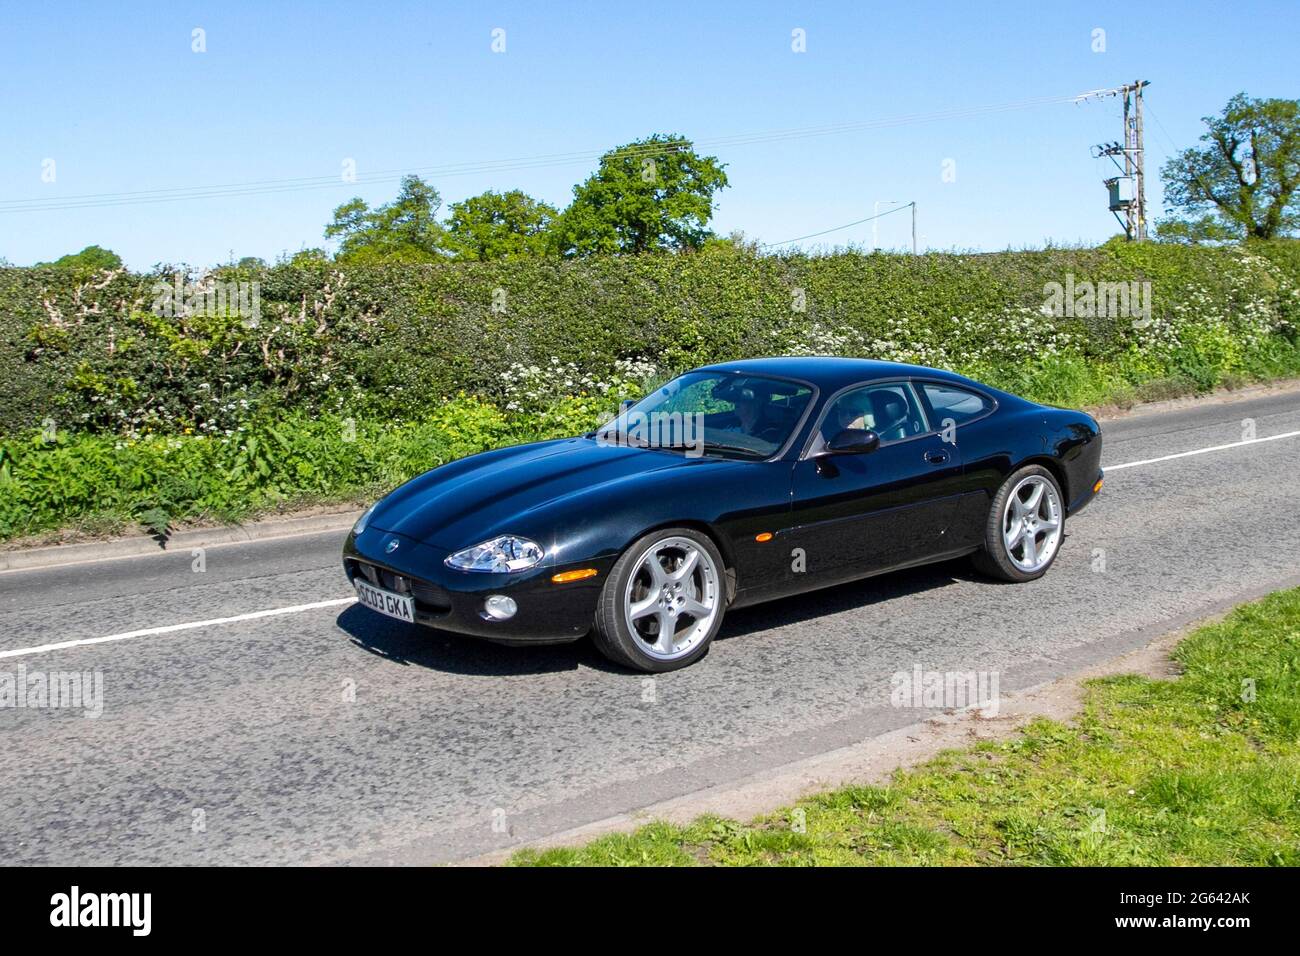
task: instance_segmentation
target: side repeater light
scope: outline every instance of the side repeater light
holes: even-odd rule
[[[770,532],[764,532],[756,535],[755,540],[756,542],[763,543],[767,542],[773,539],[774,535]]]
[[[1104,479],[1099,478],[1096,482],[1093,489],[1094,494],[1100,492],[1103,486]]]
[[[587,568],[567,571],[555,574],[551,579],[553,583],[560,584],[568,583],[593,577],[599,573],[597,569],[593,568]]]

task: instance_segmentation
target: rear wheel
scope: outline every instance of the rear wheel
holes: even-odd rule
[[[1030,581],[1042,576],[1055,560],[1064,534],[1065,515],[1060,487],[1051,472],[1041,466],[1031,465],[1018,470],[1005,481],[991,504],[985,532],[984,548],[972,558],[978,569],[991,576],[1014,582]]]
[[[617,663],[648,672],[664,672],[684,667],[703,657],[721,625],[725,610],[726,582],[722,557],[713,542],[700,532],[685,528],[670,528],[648,533],[628,548],[611,569],[597,607],[594,632],[595,643],[606,656]]]

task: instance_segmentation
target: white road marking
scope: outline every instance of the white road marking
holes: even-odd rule
[[[16,657],[88,645],[94,645],[212,626],[234,623],[356,603],[356,598],[348,597],[247,613],[228,617],[149,628],[92,638],[73,640],[27,648],[0,651],[0,659]]]
[[[74,640],[0,652],[0,659],[24,656],[82,646],[92,645],[246,621],[356,603],[356,598],[349,597],[259,611],[229,617],[150,628],[93,638]],[[1125,469],[1224,450],[1300,436],[1300,430],[1275,435],[1197,449],[1149,459],[1108,466],[1104,468],[1106,474]]]
[[[1245,440],[1221,445],[1214,446],[1148,459],[1104,467],[1104,471],[1108,474],[1115,471],[1223,450],[1300,436],[1300,431],[1293,431],[1276,435]]]

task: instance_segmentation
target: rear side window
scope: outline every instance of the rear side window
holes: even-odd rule
[[[935,425],[941,428],[946,420],[951,420],[958,425],[981,416],[993,408],[993,402],[981,394],[956,386],[922,383],[922,389],[934,413],[933,420]]]

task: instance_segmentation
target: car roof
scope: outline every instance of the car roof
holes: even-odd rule
[[[960,383],[976,384],[956,373],[915,365],[878,360],[854,358],[807,356],[785,356],[737,360],[703,366],[701,370],[784,377],[810,382],[824,391],[831,391],[863,381],[892,377],[928,377]]]

